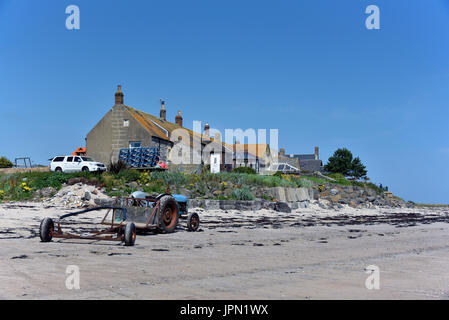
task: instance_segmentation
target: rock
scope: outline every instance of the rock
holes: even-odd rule
[[[267,201],[263,201],[262,204],[262,209],[275,210],[275,207],[276,203],[274,202]]]
[[[90,192],[86,191],[84,195],[81,200],[86,201],[90,201],[92,197],[91,196]]]
[[[341,195],[338,195],[337,193],[337,195],[330,197],[330,201],[333,203],[338,203],[341,198]]]
[[[369,202],[374,202],[376,199],[376,197],[372,196],[368,196],[367,199]]]
[[[52,196],[56,194],[56,189],[52,187],[47,187],[42,189],[41,189],[36,192],[36,194],[40,197],[42,197],[47,198]]]
[[[285,202],[280,201],[275,203],[275,211],[286,213],[291,213],[291,209],[287,203]]]
[[[334,188],[333,187],[330,191],[330,194],[333,196],[337,195],[339,192],[340,191]]]
[[[298,208],[308,208],[310,204],[310,201],[303,201],[296,203],[298,204]]]
[[[112,198],[96,198],[98,199],[94,199],[94,203],[98,205],[99,206],[110,206],[114,204],[115,200]]]

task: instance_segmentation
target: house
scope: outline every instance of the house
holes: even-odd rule
[[[275,171],[280,171],[286,173],[299,173],[300,171],[300,163],[298,158],[291,157],[286,155],[285,153],[285,149],[284,148],[280,148],[280,150],[278,154],[278,157],[277,162],[274,168]]]
[[[294,167],[297,167],[300,171],[304,172],[308,172],[323,171],[323,165],[322,160],[319,159],[319,147],[316,145],[314,154],[297,154],[285,155],[285,149],[281,148],[279,154],[279,158],[278,163],[285,162]]]
[[[162,99],[158,117],[131,107],[124,104],[124,94],[119,84],[115,97],[115,104],[87,135],[86,139],[87,155],[98,161],[105,163],[117,162],[120,149],[126,149],[136,147],[158,147],[160,151],[160,158],[172,169],[176,167],[182,171],[188,171],[197,167],[202,162],[207,164],[210,160],[210,154],[222,151],[222,170],[231,169],[225,166],[225,152],[231,152],[215,139],[208,137],[208,124],[206,124],[204,133],[198,133],[183,127],[183,118],[179,110],[173,122],[167,121],[165,103]]]
[[[266,171],[271,171],[273,162],[272,153],[268,144],[242,144],[237,140],[236,143],[232,145],[225,144],[226,148],[232,149],[232,168],[243,167],[250,167],[256,170],[257,174],[258,173]]]

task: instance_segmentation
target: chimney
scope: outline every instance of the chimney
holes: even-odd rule
[[[121,92],[121,87],[123,86],[119,85],[118,84],[118,88],[116,93],[115,94],[115,105],[122,105],[124,102],[124,95],[122,91]]]
[[[183,123],[183,119],[181,115],[181,111],[178,111],[178,114],[175,118],[175,123],[182,127]]]
[[[285,148],[280,148],[279,155],[284,156],[285,156]]]
[[[210,127],[208,123],[206,123],[204,129],[204,133],[205,139],[209,140],[210,138]]]
[[[317,145],[315,148],[315,160],[318,160],[319,158],[319,148]]]
[[[161,99],[160,100],[161,104],[160,115],[160,119],[162,120],[166,120],[166,116],[165,101]],[[182,119],[181,120],[182,122]]]

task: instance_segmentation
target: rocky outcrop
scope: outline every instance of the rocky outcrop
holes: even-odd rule
[[[333,184],[328,185],[322,186],[315,188],[313,192],[314,194],[313,198],[316,200],[326,200],[334,207],[340,205],[348,205],[352,207],[367,208],[376,206],[379,207],[410,207],[414,205],[412,203],[406,202],[395,196],[390,192],[377,193],[374,189],[355,186],[345,186]],[[327,203],[325,201],[321,203]]]

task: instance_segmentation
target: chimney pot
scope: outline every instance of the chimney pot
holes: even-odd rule
[[[115,94],[115,105],[120,105],[124,104],[124,95],[122,91],[121,90],[122,86],[120,85],[118,85],[117,92]]]
[[[160,100],[161,104],[160,115],[160,119],[162,120],[166,120],[166,116],[165,101],[161,99]]]
[[[280,148],[279,154],[283,156],[285,156],[285,148]]]
[[[208,123],[206,123],[204,129],[204,136],[206,140],[209,140],[210,138],[210,127]]]
[[[183,119],[181,115],[181,111],[178,111],[178,115],[175,118],[175,120],[176,124],[177,124],[182,127],[183,123]]]

